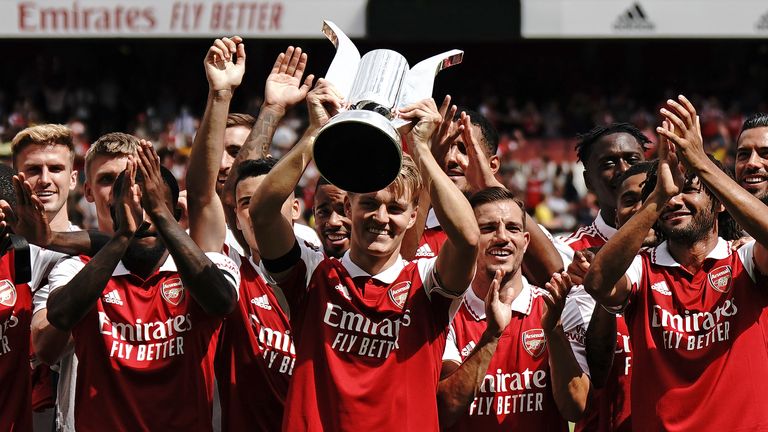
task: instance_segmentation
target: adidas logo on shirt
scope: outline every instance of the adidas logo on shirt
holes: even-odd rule
[[[258,307],[262,308],[266,310],[272,310],[272,307],[269,302],[266,294],[263,295],[252,299],[251,303]]]
[[[474,341],[470,341],[461,351],[461,355],[463,359],[469,356],[476,345]]]
[[[119,295],[118,291],[115,289],[104,295],[103,301],[107,303],[114,304],[122,306],[123,302]]]
[[[655,283],[651,285],[651,289],[658,292],[663,295],[667,296],[671,296],[672,294],[667,285],[665,281],[661,281]]]
[[[415,254],[416,257],[434,257],[435,255],[428,244],[424,243],[426,244],[424,244],[418,248]]]
[[[627,31],[651,31],[655,29],[655,24],[648,19],[647,15],[639,2],[635,2],[626,10],[622,14],[618,16],[613,26],[614,30]]]

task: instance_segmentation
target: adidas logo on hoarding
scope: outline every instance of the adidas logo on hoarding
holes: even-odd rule
[[[655,28],[655,24],[648,19],[647,15],[639,2],[635,2],[621,14],[617,18],[613,26],[614,30],[625,31],[653,31]]]
[[[768,12],[767,12],[760,16],[755,25],[756,30],[762,32],[768,32]]]
[[[122,306],[123,302],[119,295],[118,291],[115,289],[106,294],[103,299],[106,303],[114,304]]]

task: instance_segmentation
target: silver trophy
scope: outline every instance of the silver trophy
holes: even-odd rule
[[[335,115],[319,131],[314,144],[314,159],[320,174],[333,184],[344,190],[359,193],[373,192],[386,188],[398,175],[402,162],[402,151],[401,138],[397,129],[409,122],[395,116],[395,111],[432,95],[434,76],[443,69],[462,62],[463,51],[453,50],[431,57],[410,68],[405,58],[395,51],[383,49],[371,51],[361,57],[356,47],[344,33],[332,22],[324,21],[323,32],[336,46],[337,52],[330,66],[325,78],[336,87],[347,103],[348,109]]]

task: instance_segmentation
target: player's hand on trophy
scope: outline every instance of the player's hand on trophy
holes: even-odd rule
[[[473,132],[475,130],[472,126],[470,116],[462,112],[458,123],[461,127],[461,135],[462,141],[465,147],[467,157],[466,164],[463,158],[458,158],[457,161],[465,176],[467,182],[474,192],[491,187],[504,187],[504,185],[497,180],[491,168],[488,157],[483,146]]]
[[[302,48],[289,46],[284,53],[280,53],[275,62],[266,82],[264,106],[270,108],[284,111],[305,99],[314,79],[314,75],[310,74],[304,80],[302,85],[302,79],[307,63],[307,54],[302,52]]]
[[[551,332],[561,325],[561,317],[566,301],[567,296],[571,288],[574,284],[567,272],[562,272],[558,273],[554,273],[550,281],[545,284],[545,288],[549,295],[543,295],[546,307],[541,319],[541,324],[546,334]]]
[[[504,276],[504,271],[498,269],[492,281],[485,299],[485,305],[487,321],[487,325],[486,332],[491,336],[497,338],[501,336],[511,320],[512,312],[511,308],[512,296],[500,294],[501,281]]]
[[[210,91],[217,91],[228,90],[232,91],[240,85],[244,74],[246,57],[243,40],[238,35],[231,38],[224,37],[220,39],[216,39],[206,54],[204,61],[204,65],[209,85]]]
[[[343,98],[336,88],[328,81],[322,78],[317,81],[315,87],[306,95],[310,124],[309,128],[315,130],[319,129],[329,121],[343,106]]]
[[[431,152],[430,145],[433,134],[438,130],[443,118],[438,110],[434,99],[429,98],[410,105],[405,107],[399,111],[399,117],[407,120],[411,120],[415,124],[409,133],[413,143],[418,146],[426,146],[426,150]]]
[[[23,237],[30,243],[44,248],[48,245],[52,236],[47,216],[43,204],[33,192],[32,186],[25,178],[25,174],[21,172],[13,176],[13,184],[17,202],[13,207],[4,200],[0,200],[0,230],[5,231],[6,227],[10,227],[14,233]]]
[[[141,179],[139,183],[141,187],[141,202],[145,210],[152,216],[158,215],[168,210],[165,194],[166,187],[161,174],[159,157],[152,146],[151,142],[144,140],[140,140],[140,147],[137,152],[137,170],[141,175]]]
[[[124,173],[124,177],[121,187],[113,189],[113,206],[115,218],[116,228],[115,234],[125,236],[131,238],[141,228],[144,223],[144,211],[141,205],[141,193],[139,187],[135,181],[137,169],[137,162],[136,157],[131,155],[128,159]]]

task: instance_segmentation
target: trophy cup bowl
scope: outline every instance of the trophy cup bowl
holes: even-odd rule
[[[401,168],[402,160],[402,149],[398,132],[386,117],[374,111],[360,110],[353,110],[337,114],[321,129],[314,143],[314,159],[320,174],[333,184],[344,190],[357,193],[366,193],[384,189],[395,180]]]
[[[341,189],[355,193],[368,193],[384,189],[396,179],[402,166],[403,152],[400,135],[397,129],[409,122],[394,116],[397,110],[431,96],[435,74],[443,69],[462,62],[463,51],[452,50],[429,58],[410,68],[406,58],[394,51],[385,49],[372,50],[361,57],[357,49],[345,34],[332,21],[324,21],[323,32],[336,47],[337,52],[326,76],[344,98],[350,108],[333,116],[318,132],[314,142],[313,155],[318,171],[327,180]]]

